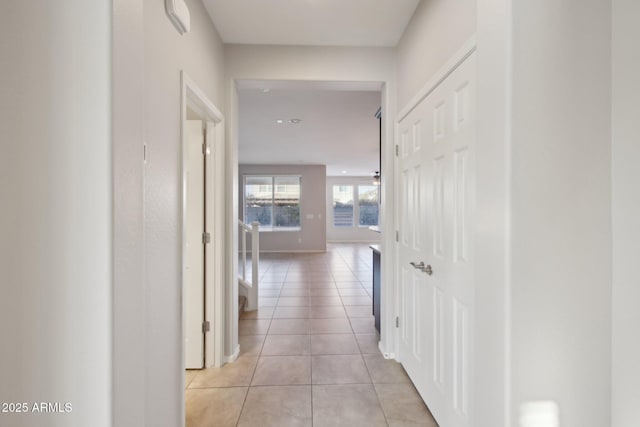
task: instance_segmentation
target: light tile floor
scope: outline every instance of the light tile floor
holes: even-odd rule
[[[326,254],[266,254],[261,258],[260,310],[243,313],[239,322],[240,355],[238,360],[222,367],[186,372],[186,427],[265,426],[438,426],[399,363],[383,358],[378,349],[378,338],[371,313],[372,275],[372,254],[367,245],[331,244]]]

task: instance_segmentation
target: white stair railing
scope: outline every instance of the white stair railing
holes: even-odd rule
[[[239,225],[241,241],[241,264],[239,270],[239,283],[247,289],[247,300],[246,311],[258,310],[258,292],[259,270],[259,222],[255,221],[248,225],[239,220]],[[247,281],[247,234],[251,235],[251,281]]]

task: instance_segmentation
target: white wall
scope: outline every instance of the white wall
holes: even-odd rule
[[[398,110],[401,110],[424,85],[433,74],[438,71],[463,44],[476,32],[476,0],[422,0],[416,10],[397,47],[398,86]]]
[[[260,233],[260,251],[269,252],[326,252],[326,224],[325,219],[326,203],[324,195],[326,184],[326,165],[239,165],[239,219],[243,219],[243,207],[244,193],[243,176],[248,175],[299,175],[301,179],[300,212],[301,229],[297,231],[264,231]],[[250,248],[250,244],[246,247]]]
[[[0,168],[2,175],[0,182],[0,292],[0,335],[2,339],[0,354],[0,402],[68,402],[73,405],[71,414],[0,414],[0,425],[15,426],[111,426],[111,288],[112,278],[111,235],[112,230],[110,58],[111,22],[110,1],[65,0],[58,2],[29,0],[3,3],[4,22],[0,30],[0,53],[3,62],[0,83]]]
[[[144,138],[147,144],[148,161],[145,169],[144,196],[145,247],[146,319],[147,358],[146,373],[146,425],[179,425],[183,420],[180,412],[182,367],[180,361],[182,349],[181,334],[181,255],[180,216],[181,208],[180,71],[184,70],[220,110],[224,112],[223,69],[223,45],[202,3],[197,0],[186,1],[191,13],[191,32],[180,37],[166,15],[163,2],[144,0],[145,102]]]
[[[546,0],[534,2],[513,2],[513,94],[511,194],[512,224],[511,342],[512,362],[512,424],[517,425],[520,404],[534,400],[552,400],[559,404],[561,425],[589,427],[610,425],[611,351],[611,71],[611,3],[598,0],[569,0],[561,2]]]
[[[112,84],[113,121],[112,126],[113,150],[112,169],[117,172],[113,174],[113,305],[114,309],[113,326],[113,425],[145,425],[145,373],[147,361],[145,333],[146,329],[145,306],[143,214],[143,171],[142,154],[143,150],[144,90],[144,75],[143,0],[114,0],[112,4],[114,32],[112,42],[113,67]]]
[[[640,157],[639,128],[640,108],[640,84],[638,78],[640,74],[640,56],[637,42],[640,38],[640,28],[637,24],[637,19],[640,14],[640,3],[633,0],[613,0],[613,150],[612,155],[613,195],[613,300],[612,407],[612,427],[628,427],[640,425],[640,342],[638,338],[638,327],[640,323],[640,311],[637,306],[640,301],[640,280],[637,267],[637,257],[640,252],[640,192],[637,187],[640,182],[640,169],[637,162]]]
[[[226,59],[226,73],[228,79],[302,80],[313,81],[355,81],[380,82],[392,80],[394,73],[394,49],[388,48],[312,47],[251,45],[225,45]]]
[[[333,185],[349,185],[353,186],[364,185],[372,185],[373,177],[357,177],[339,176],[337,177],[327,177],[326,196],[326,216],[327,242],[367,242],[374,243],[380,241],[380,233],[370,230],[369,227],[362,227],[358,226],[358,222],[357,199],[354,200],[354,227],[335,227],[333,220]]]
[[[475,383],[473,407],[477,427],[509,427],[513,425],[510,418],[510,376],[509,317],[510,291],[509,274],[510,224],[509,197],[511,94],[510,44],[511,30],[510,6],[513,0],[477,0],[477,56],[478,72],[476,122],[477,127],[476,144],[476,230],[475,337]]]

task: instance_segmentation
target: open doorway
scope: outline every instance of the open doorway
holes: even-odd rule
[[[278,58],[277,65],[271,66],[271,56],[256,57],[256,63],[244,63],[245,54],[244,49],[229,48],[228,97],[226,108],[229,112],[227,165],[229,169],[227,177],[229,181],[228,208],[229,241],[232,256],[227,259],[230,282],[239,275],[238,256],[240,245],[237,221],[241,216],[242,201],[239,196],[241,183],[238,166],[239,142],[242,132],[239,122],[240,94],[245,89],[267,89],[267,95],[281,85],[297,85],[301,86],[316,85],[317,89],[329,89],[379,92],[382,118],[376,139],[378,145],[373,148],[376,154],[382,149],[382,173],[380,189],[381,204],[379,214],[381,249],[392,248],[395,243],[393,224],[394,220],[394,120],[396,103],[393,69],[388,67],[391,59],[385,52],[367,53],[364,65],[361,56],[352,57],[341,52],[331,50],[318,61],[315,57],[301,69],[297,53],[288,51]],[[381,314],[380,348],[385,358],[395,358],[396,333],[395,322],[396,311],[394,283],[394,257],[384,257],[381,261],[381,275],[390,286],[382,289]],[[226,318],[228,337],[225,347],[226,360],[233,361],[240,352],[238,338],[238,282],[234,281],[232,291],[225,300],[230,309]],[[377,170],[376,166],[367,169],[366,175]],[[321,221],[326,225],[327,216],[324,212]],[[262,87],[263,82],[269,82],[270,88]],[[326,187],[320,193],[326,196]],[[374,109],[368,115],[376,114]]]
[[[261,273],[269,286],[280,277],[279,272],[269,270],[269,262],[276,254],[327,253],[329,245],[350,244],[369,260],[367,267],[361,266],[354,272],[365,278],[363,297],[372,297],[372,251],[368,246],[380,243],[380,179],[382,150],[380,113],[382,102],[382,83],[308,81],[236,80],[238,108],[238,219],[243,223],[260,222]],[[273,290],[269,289],[261,293],[263,309],[251,317],[260,318],[270,313],[268,304],[275,302]],[[238,290],[241,295],[248,290],[241,285]],[[378,297],[378,317],[381,310]],[[240,271],[248,268],[240,264]]]

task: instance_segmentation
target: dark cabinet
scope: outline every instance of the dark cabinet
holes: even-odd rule
[[[380,266],[381,262],[381,254],[380,250],[379,245],[372,245],[370,246],[373,251],[373,306],[372,311],[373,311],[375,327],[379,335],[380,333],[380,317],[381,305],[380,301],[381,293],[381,270]]]

